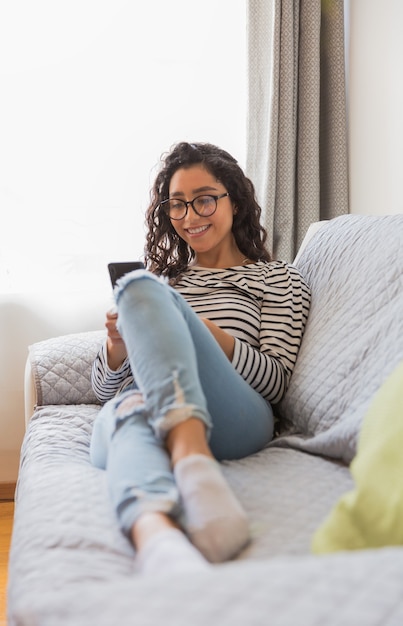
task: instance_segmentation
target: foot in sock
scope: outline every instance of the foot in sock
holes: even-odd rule
[[[239,552],[248,542],[250,537],[248,521],[245,513],[235,496],[226,482],[219,465],[215,460],[200,454],[194,454],[186,457],[177,462],[174,469],[175,479],[182,498],[185,515],[185,529],[191,541],[209,561],[214,563],[226,561],[236,556]]]
[[[137,558],[140,571],[145,574],[161,574],[180,572],[189,572],[205,570],[211,566],[198,550],[192,545],[184,534],[179,529],[171,528],[159,532],[146,543],[137,554]]]

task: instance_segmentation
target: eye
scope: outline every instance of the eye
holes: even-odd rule
[[[207,195],[203,195],[205,196],[199,196],[199,197],[195,199],[195,203],[198,210],[202,211],[206,211],[211,209],[211,208],[215,207],[215,200],[213,196]]]
[[[184,202],[181,200],[170,200],[169,204],[169,208],[172,210],[182,210],[184,205]]]
[[[202,205],[208,205],[212,202],[214,202],[214,200],[212,196],[206,195],[207,196],[202,196],[198,198],[198,202]]]

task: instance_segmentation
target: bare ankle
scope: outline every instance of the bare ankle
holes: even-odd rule
[[[149,513],[145,513],[140,516],[133,526],[131,532],[131,538],[136,549],[139,550],[143,548],[145,544],[157,534],[165,530],[173,528],[178,529],[179,527],[175,521],[169,516],[163,513],[157,512],[151,512]]]
[[[178,461],[187,456],[194,454],[201,454],[213,458],[213,456],[206,439],[206,428],[203,422],[196,418],[190,418],[171,429],[167,437],[166,445],[171,457],[173,467]]]

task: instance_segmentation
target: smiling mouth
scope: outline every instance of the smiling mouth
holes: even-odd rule
[[[196,235],[201,234],[207,231],[210,227],[210,225],[205,225],[207,226],[203,226],[185,229],[191,235]]]

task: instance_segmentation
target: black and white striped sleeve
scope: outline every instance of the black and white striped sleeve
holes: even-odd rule
[[[235,347],[232,363],[245,380],[268,401],[274,404],[280,401],[286,390],[295,364],[307,320],[310,303],[310,291],[298,270],[289,264],[277,262],[274,270],[269,274],[265,287],[261,309],[259,347],[254,347],[245,341],[235,337]]]
[[[110,369],[107,362],[106,341],[101,348],[92,366],[91,379],[92,388],[98,400],[103,404],[125,389],[133,383],[133,377],[128,359],[126,359],[116,371]]]

